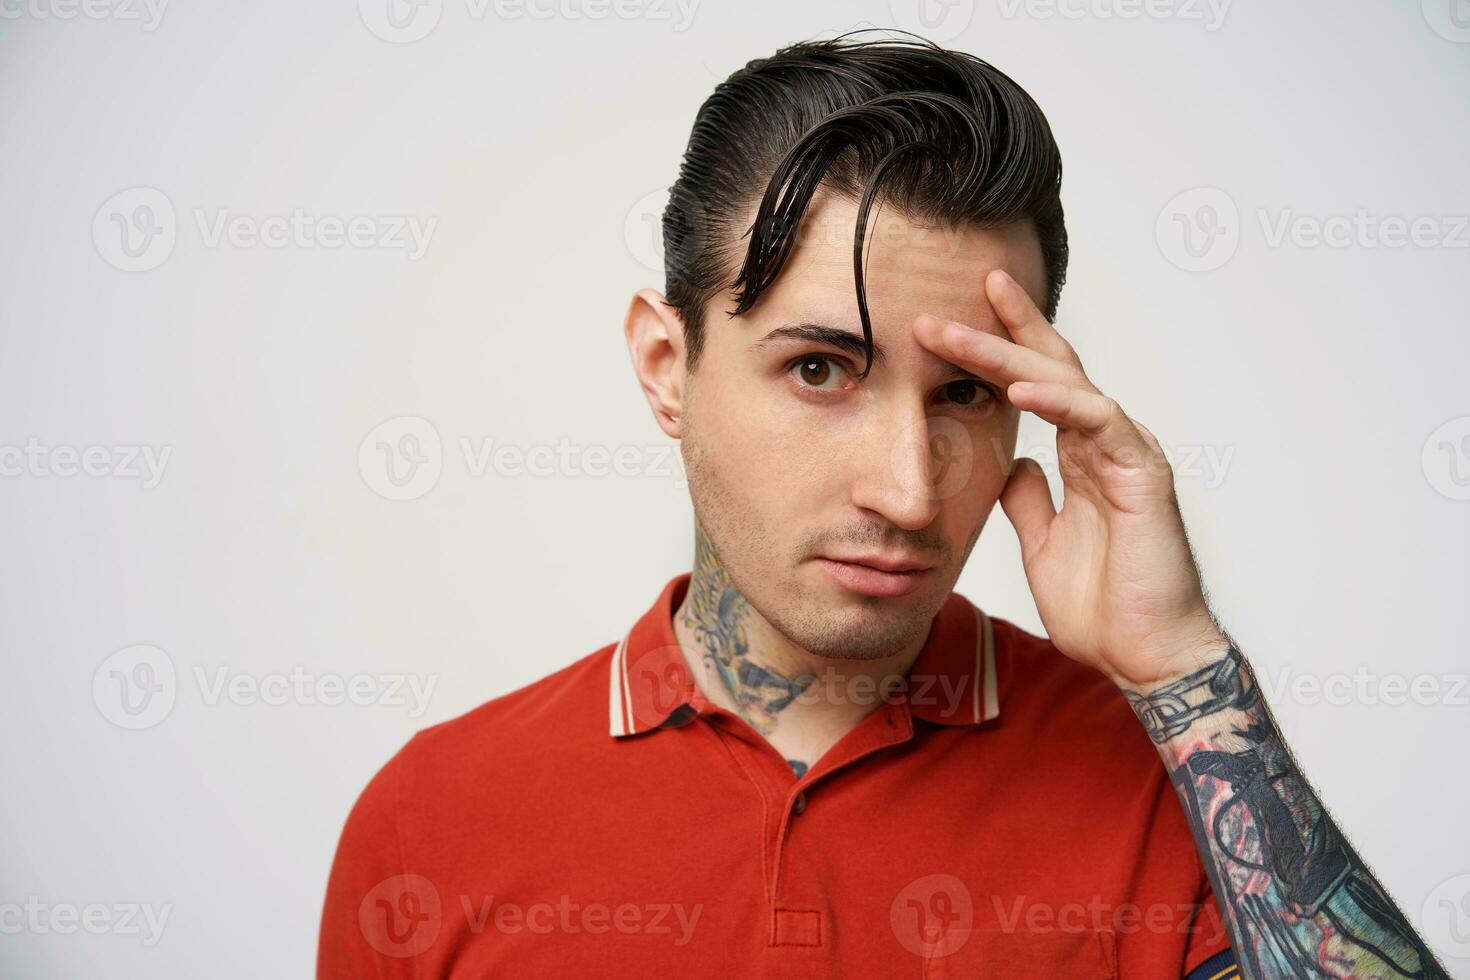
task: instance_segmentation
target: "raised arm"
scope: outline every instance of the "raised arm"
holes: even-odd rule
[[[1447,975],[1335,825],[1295,764],[1243,658],[1211,614],[1182,520],[1168,458],[1152,433],[1091,383],[1075,350],[1040,313],[1032,297],[1000,269],[984,281],[988,298],[1011,338],[926,316],[915,318],[914,333],[925,348],[1003,387],[1010,404],[1055,425],[1064,503],[1056,509],[1045,473],[1031,460],[1017,460],[999,501],[1017,533],[1027,579],[1048,637],[1062,654],[1102,671],[1127,695],[1157,744],[1189,817],[1243,970],[1257,980],[1268,978],[1441,978]]]
[[[1295,762],[1241,652],[1224,637],[1206,665],[1174,681],[1124,691],[1159,750],[1186,813],[1244,973],[1255,978],[1347,977],[1356,978],[1448,978],[1447,974],[1336,825]]]

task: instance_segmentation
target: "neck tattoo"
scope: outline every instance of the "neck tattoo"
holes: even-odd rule
[[[695,564],[684,605],[683,621],[703,648],[705,663],[714,668],[734,702],[740,715],[762,734],[769,735],[776,725],[777,715],[813,683],[815,674],[789,676],[763,666],[751,659],[746,627],[750,612],[749,603],[734,586],[700,527],[696,524],[696,547]],[[808,765],[798,760],[787,760],[800,778]]]

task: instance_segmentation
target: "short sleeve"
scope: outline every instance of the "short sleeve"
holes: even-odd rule
[[[414,960],[424,944],[428,925],[438,926],[426,919],[423,889],[415,887],[415,876],[405,874],[397,819],[399,776],[404,754],[402,750],[375,775],[353,805],[342,832],[328,880],[319,934],[317,965],[317,980],[407,980],[414,975]]]

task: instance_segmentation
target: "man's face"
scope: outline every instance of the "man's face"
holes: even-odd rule
[[[792,253],[776,282],[747,314],[730,319],[733,296],[716,296],[706,310],[705,348],[684,389],[681,444],[697,519],[735,587],[770,624],[807,651],[830,657],[864,659],[886,656],[919,639],[950,592],[1006,481],[1015,444],[1018,414],[999,389],[919,346],[911,331],[916,315],[927,312],[1009,338],[985,296],[983,282],[990,269],[1003,268],[1041,305],[1045,279],[1039,245],[1029,222],[991,231],[919,226],[888,209],[870,212],[867,233],[866,289],[874,343],[887,353],[863,381],[862,324],[856,307],[852,248],[857,203],[823,188],[812,201]],[[876,576],[829,559],[911,559],[929,567],[919,572]],[[850,348],[798,333],[809,326],[844,331],[855,341]]]

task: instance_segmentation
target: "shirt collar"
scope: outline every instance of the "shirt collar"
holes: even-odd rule
[[[651,607],[633,625],[614,650],[609,677],[609,723],[612,736],[624,736],[681,724],[711,706],[689,675],[671,621],[688,588],[692,572],[683,572],[669,580]],[[906,697],[900,698],[915,717],[943,725],[977,725],[998,717],[1002,690],[992,618],[959,593],[952,591],[933,621],[929,634],[909,673]]]

